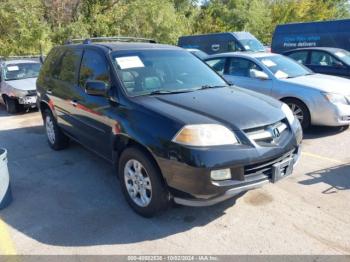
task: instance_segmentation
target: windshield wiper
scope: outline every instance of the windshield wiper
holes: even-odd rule
[[[195,90],[202,90],[214,88],[219,88],[228,87],[225,85],[204,85],[199,88]]]
[[[184,89],[182,90],[156,90],[146,94],[147,95],[155,95],[172,94],[185,93],[189,92],[193,92],[195,90],[188,89]]]

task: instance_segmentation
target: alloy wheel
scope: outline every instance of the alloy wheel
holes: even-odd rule
[[[55,135],[54,124],[50,116],[46,116],[45,121],[45,126],[48,139],[51,144],[54,144],[55,142]]]
[[[303,122],[304,118],[304,113],[301,108],[297,105],[293,103],[288,103],[288,105],[292,111],[294,115],[299,121],[301,123]]]
[[[125,165],[124,170],[124,180],[128,194],[135,204],[141,207],[145,207],[149,205],[151,201],[152,197],[152,190],[151,181],[149,175],[144,167],[139,161],[134,159],[130,159]]]

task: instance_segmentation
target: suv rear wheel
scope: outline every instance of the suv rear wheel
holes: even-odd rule
[[[49,110],[47,108],[44,112],[44,123],[49,146],[55,150],[59,150],[63,149],[67,147],[69,143],[69,139],[61,130],[52,114],[53,113]]]
[[[169,202],[169,194],[163,181],[162,181],[160,172],[148,155],[144,153],[136,147],[132,147],[126,149],[122,154],[119,161],[119,166],[118,173],[123,193],[129,204],[139,215],[146,217],[152,217],[167,207]]]

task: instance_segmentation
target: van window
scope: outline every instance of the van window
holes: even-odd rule
[[[252,69],[259,71],[263,71],[260,66],[249,60],[242,58],[233,57],[230,59],[229,70],[228,74],[234,76],[247,77],[251,77],[250,73]]]
[[[79,84],[83,87],[85,86],[86,81],[91,80],[95,80],[102,81],[109,85],[110,83],[110,72],[109,67],[105,58],[99,52],[92,50],[85,50],[80,70]]]
[[[228,50],[229,52],[242,51],[242,49],[239,44],[235,41],[230,41],[228,44]]]
[[[321,51],[312,51],[311,58],[311,65],[324,66],[334,66],[340,63],[342,63],[341,62],[331,55],[325,52]]]
[[[239,39],[240,43],[242,44],[245,49],[245,51],[261,52],[265,51],[265,49],[263,45],[256,39]]]
[[[288,55],[288,56],[296,61],[301,64],[306,64],[308,55],[308,51],[301,51],[299,52],[294,52]]]
[[[224,70],[226,61],[226,58],[216,58],[218,59],[214,59],[206,61],[207,64],[214,69],[217,73],[224,74]]]

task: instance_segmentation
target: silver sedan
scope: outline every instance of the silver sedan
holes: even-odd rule
[[[290,59],[281,55],[268,53],[255,53],[243,52],[241,53],[226,53],[210,56],[205,59],[206,63],[223,76],[226,80],[232,84],[258,92],[274,97],[288,104],[304,129],[311,125],[341,126],[350,124],[350,80],[343,78],[328,75],[316,74],[305,67]]]

